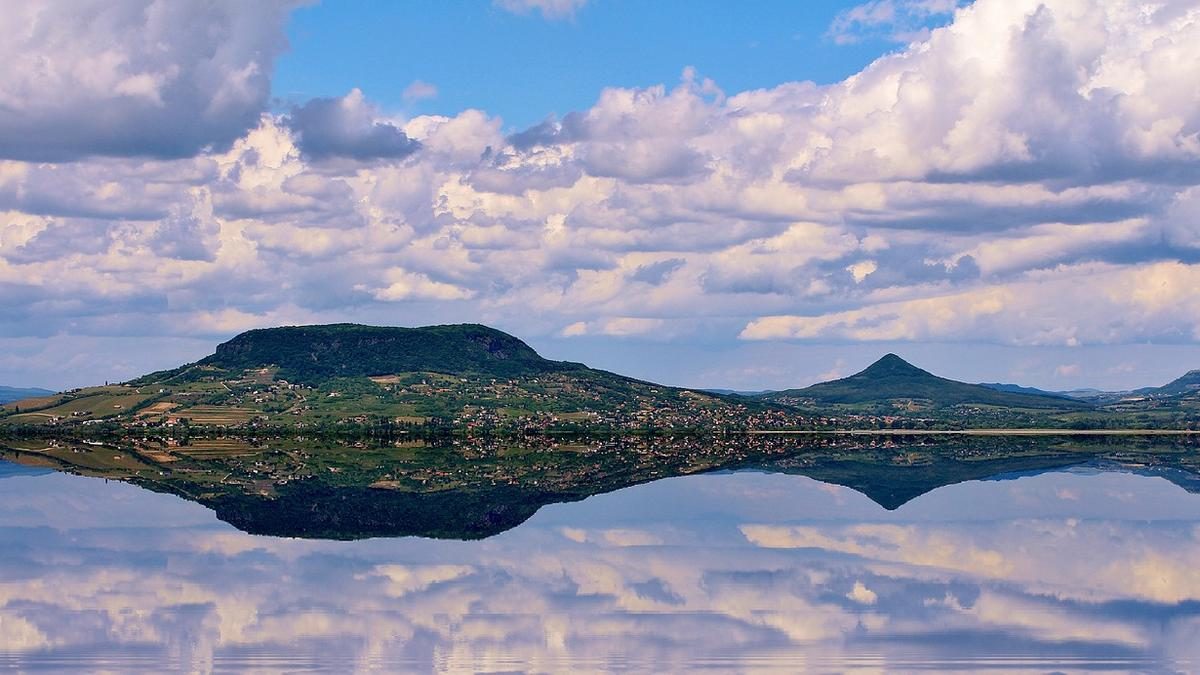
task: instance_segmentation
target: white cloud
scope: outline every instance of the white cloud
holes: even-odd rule
[[[878,293],[879,302],[856,309],[809,316],[786,315],[763,317],[750,322],[740,335],[744,339],[843,339],[869,341],[902,340],[924,341],[959,340],[991,341],[1016,345],[1051,345],[1108,344],[1155,337],[1189,341],[1200,340],[1200,302],[1191,290],[1200,280],[1200,266],[1173,262],[1131,266],[1088,265],[1030,274],[1019,280],[939,294],[926,291],[914,299],[890,300],[891,292]]]
[[[382,301],[421,300],[459,300],[471,297],[472,291],[454,285],[429,279],[426,275],[399,269],[391,269],[386,272],[385,280],[388,285],[373,292],[374,297]]]
[[[603,335],[621,337],[651,334],[660,331],[666,323],[660,319],[629,317],[615,317],[606,319],[588,322],[581,321],[570,324],[561,331],[561,335],[565,337],[574,337],[586,335]]]
[[[578,11],[587,4],[588,0],[493,0],[494,5],[506,11],[518,14],[527,14],[536,10],[544,18],[548,20],[572,19]]]
[[[1055,375],[1058,377],[1072,378],[1077,377],[1081,374],[1082,370],[1081,365],[1072,363],[1073,364],[1061,364],[1055,367]]]
[[[439,91],[436,85],[420,80],[415,80],[403,89],[401,95],[404,100],[410,102],[434,98],[438,96]]]
[[[0,16],[0,58],[7,64],[0,77],[0,157],[58,161],[93,155],[187,157],[211,145],[227,145],[255,126],[267,101],[273,62],[286,46],[283,29],[288,10],[297,4],[290,0],[247,3],[225,0],[200,4],[137,0],[55,0],[9,6]]]
[[[504,122],[482,110],[402,119],[385,114],[359,91],[301,104],[285,115],[262,113],[265,80],[229,74],[268,67],[282,43],[283,7],[207,4],[204,10],[129,3],[92,8],[93,22],[51,21],[63,7],[9,13],[3,20],[28,23],[45,11],[47,44],[60,45],[47,85],[12,67],[0,76],[0,99],[24,88],[35,93],[24,105],[80,136],[55,136],[49,126],[7,132],[0,121],[0,145],[31,139],[62,162],[0,160],[0,307],[5,335],[203,334],[277,316],[374,322],[489,321],[522,335],[638,336],[733,343],[737,334],[754,340],[935,340],[1033,345],[1200,341],[1200,309],[1191,290],[1200,279],[1200,198],[1200,93],[1188,86],[1200,54],[1200,10],[1186,2],[1142,10],[1114,0],[981,0],[957,10],[951,23],[837,84],[787,83],[768,89],[727,93],[689,68],[674,86],[605,89],[593,106],[506,136]],[[169,130],[172,146],[100,147],[125,133],[142,136]],[[112,111],[115,135],[63,114],[83,109]],[[215,50],[198,50],[192,28],[213,23],[228,31]],[[163,41],[187,33],[165,56],[150,51],[143,30]],[[29,38],[13,49],[44,55],[48,47]],[[109,60],[84,59],[111,42],[119,47]],[[230,102],[211,117],[196,97]],[[907,11],[935,13],[934,4],[906,3]],[[108,83],[101,93],[80,75]],[[161,155],[163,160],[130,159],[129,154]]]

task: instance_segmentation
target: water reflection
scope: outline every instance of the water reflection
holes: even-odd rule
[[[435,669],[444,671],[776,668],[905,670],[951,668],[1190,670],[1200,660],[1200,498],[1158,477],[1086,469],[946,486],[889,513],[857,492],[793,475],[742,473],[675,478],[543,509],[519,528],[477,543],[412,539],[337,542],[271,538],[240,533],[197,504],[94,478],[6,471],[0,481],[0,667],[153,670]]]
[[[219,519],[251,534],[326,539],[414,536],[456,539],[482,539],[518,526],[547,504],[569,502],[672,476],[734,470],[795,474],[853,488],[889,510],[945,485],[999,476],[1011,477],[1071,466],[1117,464],[1164,477],[1191,491],[1200,491],[1200,456],[1194,436],[1076,437],[1061,434],[1033,437],[858,434],[789,435],[573,437],[410,439],[269,436],[245,438],[230,436],[172,439],[103,436],[101,440],[66,437],[25,436],[0,444],[0,457],[29,466],[133,483],[151,491],[170,493],[213,509]]]

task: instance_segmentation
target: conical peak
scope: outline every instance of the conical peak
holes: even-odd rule
[[[888,353],[860,373],[860,375],[875,377],[891,375],[902,375],[925,374],[925,371],[909,363],[894,353]]]

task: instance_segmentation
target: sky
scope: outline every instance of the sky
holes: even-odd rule
[[[758,3],[547,0],[388,3],[206,2],[64,0],[26,3],[1,16],[0,79],[0,384],[58,388],[121,380],[205,356],[219,342],[247,328],[343,320],[387,326],[479,321],[520,336],[544,354],[671,384],[749,390],[790,387],[850,374],[890,351],[942,375],[970,381],[1011,381],[1054,389],[1159,385],[1200,364],[1200,2],[1193,0],[892,0]]]

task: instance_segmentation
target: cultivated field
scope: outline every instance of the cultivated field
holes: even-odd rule
[[[260,412],[249,408],[227,406],[197,405],[179,412],[175,416],[195,424],[205,425],[230,426],[248,423]]]
[[[94,392],[70,398],[56,405],[43,409],[11,416],[5,419],[17,422],[42,422],[58,417],[103,418],[121,414],[151,398],[153,394],[143,393],[120,387],[100,389]],[[32,399],[20,403],[23,410],[32,406]],[[54,403],[63,397],[52,397],[47,403]]]
[[[263,448],[253,446],[243,441],[235,439],[203,439],[186,446],[182,446],[175,449],[175,453],[195,459],[215,459],[253,455],[262,452]]]

